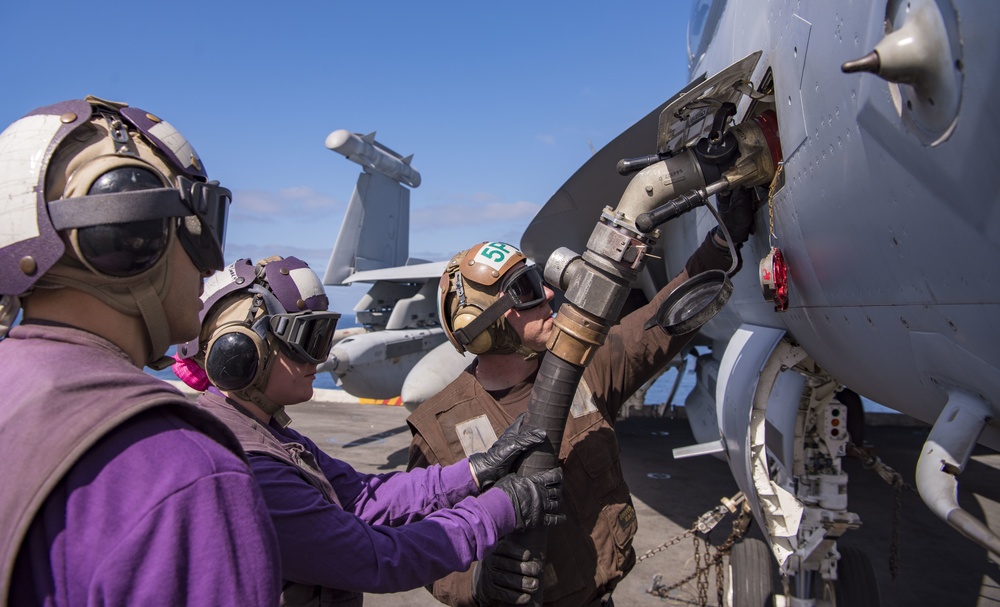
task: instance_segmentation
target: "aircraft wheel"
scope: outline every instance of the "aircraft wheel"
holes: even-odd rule
[[[838,564],[838,578],[836,586],[837,607],[881,607],[878,585],[870,558],[862,551],[853,547],[837,547],[841,555]]]
[[[729,557],[729,565],[727,569],[726,594],[729,607],[771,607],[774,603],[774,558],[766,544],[760,539],[747,537],[732,547]]]

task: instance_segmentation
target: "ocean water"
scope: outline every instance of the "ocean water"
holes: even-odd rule
[[[654,382],[647,391],[645,401],[646,406],[657,406],[665,404],[679,370],[675,368],[669,370]],[[673,400],[673,406],[683,406],[686,397],[694,387],[696,382],[694,359],[689,357],[688,366],[684,373]],[[321,389],[340,389],[330,373],[319,373],[314,382],[314,387]],[[863,406],[865,411],[884,413],[896,413],[898,412],[862,397]],[[149,373],[162,379],[173,380],[177,378],[169,368],[163,371],[155,371],[147,369]]]

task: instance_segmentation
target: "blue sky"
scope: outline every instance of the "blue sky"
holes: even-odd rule
[[[0,12],[5,34],[0,38],[0,122],[4,127],[35,107],[90,94],[129,103],[163,117],[181,131],[198,151],[211,176],[235,192],[227,244],[227,259],[277,254],[302,256],[322,275],[360,168],[323,146],[327,134],[341,128],[364,133],[376,131],[379,141],[412,159],[423,183],[412,192],[410,256],[438,260],[487,238],[517,242],[529,221],[550,196],[590,155],[686,84],[686,25],[691,8],[689,2],[437,2],[181,2],[166,3],[4,2]],[[347,315],[365,288],[329,288],[334,307]]]

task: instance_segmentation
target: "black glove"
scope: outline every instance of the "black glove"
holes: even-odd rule
[[[508,605],[528,604],[533,593],[541,587],[544,564],[542,558],[532,558],[529,550],[509,540],[500,540],[493,552],[475,566],[473,577],[473,597],[479,607],[486,607],[497,604]]]
[[[750,234],[754,233],[754,208],[753,204],[754,196],[752,192],[745,188],[739,188],[734,191],[725,191],[717,194],[718,210],[725,226],[733,240],[733,244],[737,249],[748,240]],[[716,226],[719,241],[725,241],[724,233]]]
[[[556,467],[542,473],[526,477],[510,474],[506,475],[496,483],[495,487],[503,490],[509,497],[514,507],[516,519],[515,532],[544,525],[554,525],[565,521],[565,515],[558,514],[561,495],[563,474],[561,468]]]
[[[534,446],[542,443],[545,439],[545,431],[541,429],[535,429],[522,433],[520,428],[527,413],[522,413],[504,432],[498,440],[484,453],[472,454],[468,459],[475,479],[480,491],[484,492],[491,487],[501,478],[507,474],[516,460],[525,452]]]

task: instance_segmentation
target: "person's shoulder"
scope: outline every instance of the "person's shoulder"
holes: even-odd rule
[[[208,475],[231,473],[245,474],[249,471],[244,461],[215,436],[208,433],[205,426],[198,423],[199,412],[180,398],[175,406],[156,407],[137,413],[108,433],[95,448],[107,451],[109,456],[117,452],[122,453],[135,460],[134,466],[148,467],[150,472],[174,474],[179,478],[195,479]]]
[[[432,419],[449,410],[462,405],[474,397],[476,380],[474,375],[464,370],[459,376],[439,392],[422,403],[408,416],[407,421],[414,426],[419,426],[424,420]]]
[[[113,518],[116,526],[143,525],[147,513],[192,512],[217,509],[222,504],[244,504],[251,509],[256,485],[250,469],[240,457],[201,431],[169,407],[159,407],[142,411],[130,417],[105,434],[76,461],[63,480],[73,494],[68,503],[79,507],[107,509],[103,519]]]

